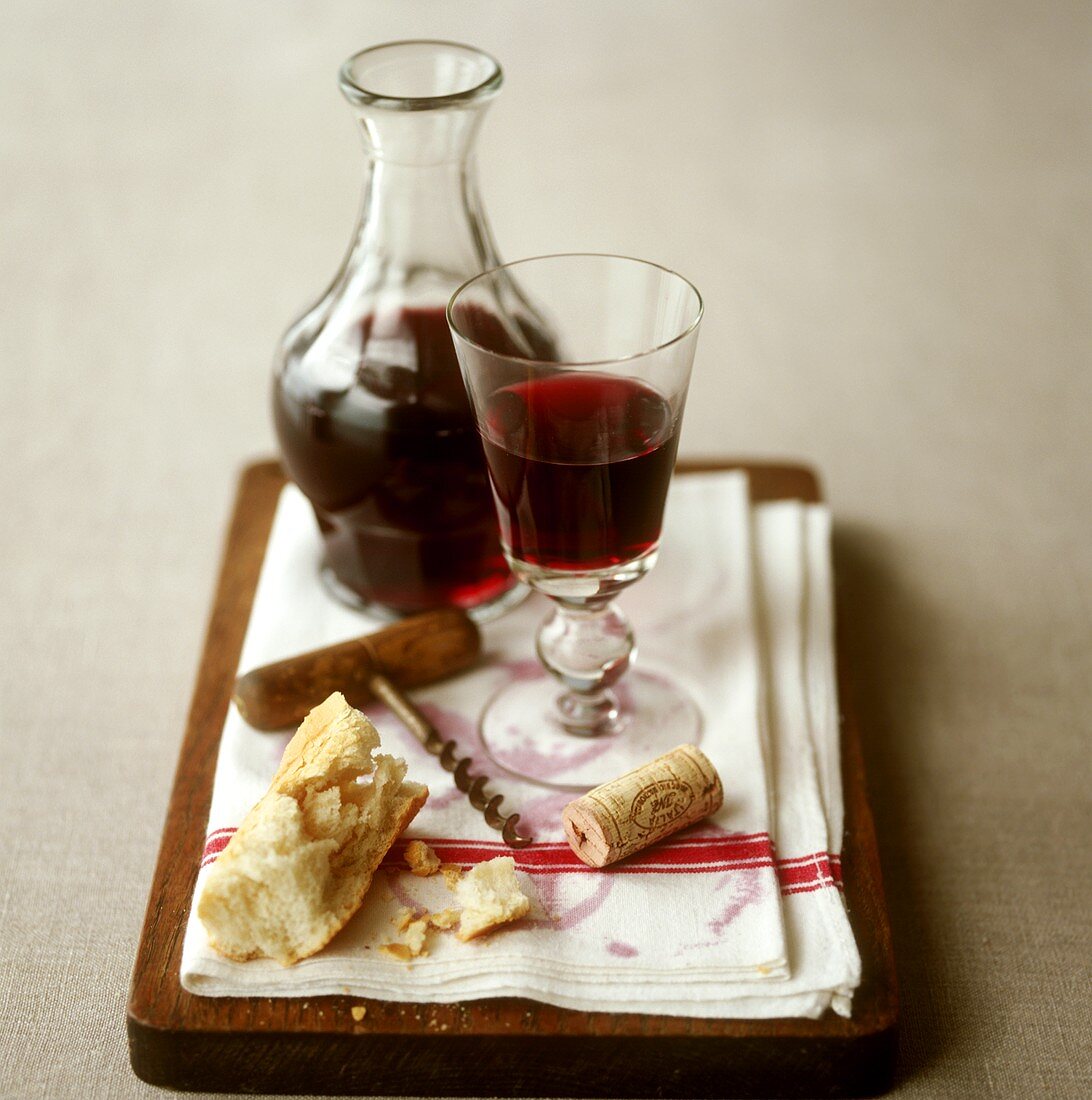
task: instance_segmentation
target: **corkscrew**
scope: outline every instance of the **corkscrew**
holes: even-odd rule
[[[482,814],[487,824],[500,832],[505,843],[513,849],[522,849],[533,843],[533,837],[521,835],[516,828],[521,816],[517,813],[506,816],[499,811],[504,796],[490,793],[486,788],[491,779],[485,775],[471,776],[472,760],[467,756],[458,756],[458,745],[454,739],[444,739],[435,727],[409,699],[386,677],[380,673],[373,673],[368,682],[371,692],[386,705],[415,736],[429,753],[437,757],[441,766],[452,775],[457,788],[466,794],[472,806]]]
[[[481,640],[476,625],[462,612],[451,609],[426,613],[396,622],[372,634],[250,671],[236,681],[233,698],[244,720],[257,729],[276,730],[298,723],[316,703],[335,690],[342,691],[353,706],[363,706],[370,699],[380,699],[453,777],[455,783],[490,827],[499,831],[506,844],[515,849],[525,848],[534,840],[517,832],[518,814],[505,815],[499,809],[504,797],[488,792],[489,777],[471,775],[471,758],[459,756],[457,742],[443,737],[400,688],[428,684],[470,666],[480,653]]]

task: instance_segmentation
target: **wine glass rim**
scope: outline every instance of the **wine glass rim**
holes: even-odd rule
[[[477,274],[464,282],[452,293],[445,310],[449,327],[467,344],[487,354],[510,361],[542,366],[563,367],[605,367],[639,359],[666,349],[688,337],[699,326],[704,314],[704,301],[700,292],[692,282],[678,272],[656,262],[616,253],[584,252],[565,252],[538,255],[504,263]],[[690,288],[696,298],[697,308],[691,321],[683,330],[671,338],[646,349],[625,355],[592,360],[574,360],[552,361],[499,352],[484,346],[465,334],[456,323],[453,313],[453,306],[457,298],[473,284],[499,272],[539,261],[559,259],[597,259],[618,260],[656,269],[680,281]]]
[[[367,47],[354,53],[344,61],[339,71],[339,82],[343,92],[356,102],[400,110],[422,110],[459,104],[477,99],[487,92],[497,91],[503,82],[503,69],[495,57],[478,47],[452,40],[421,38],[386,41]],[[413,46],[436,46],[452,48],[476,55],[489,63],[491,68],[485,77],[472,87],[455,92],[431,96],[396,96],[369,89],[357,80],[352,70],[359,60],[380,51]]]

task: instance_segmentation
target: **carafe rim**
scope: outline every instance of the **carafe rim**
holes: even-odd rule
[[[500,64],[493,56],[477,47],[451,40],[422,38],[390,41],[373,45],[350,55],[339,69],[339,85],[343,94],[355,106],[400,111],[421,111],[441,109],[476,103],[495,94],[503,84],[504,73]],[[356,71],[361,61],[384,51],[394,52],[406,47],[438,47],[460,52],[469,57],[475,58],[488,65],[485,75],[470,86],[441,94],[418,96],[397,95],[366,87]]]

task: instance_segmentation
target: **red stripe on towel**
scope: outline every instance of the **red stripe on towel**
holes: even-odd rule
[[[841,860],[839,855],[822,852],[791,858],[776,858],[768,833],[752,833],[718,837],[690,836],[639,853],[612,867],[610,873],[637,874],[705,874],[766,867],[775,868],[782,894],[801,893],[823,888],[842,886]],[[442,838],[423,838],[443,862],[468,867],[501,854],[511,854],[518,869],[533,875],[573,873],[594,873],[597,869],[586,866],[564,842],[543,842],[519,851],[511,850],[501,841],[473,841]],[[201,868],[210,865],[227,845],[235,829],[222,827],[209,834],[202,855]],[[382,864],[388,867],[404,867],[404,853],[407,841],[396,842]]]

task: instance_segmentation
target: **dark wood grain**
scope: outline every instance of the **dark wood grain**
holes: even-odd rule
[[[419,1005],[348,998],[200,998],[180,987],[181,943],[204,840],[216,752],[283,474],[274,462],[247,467],[241,478],[134,968],[127,1017],[131,1062],[137,1075],[151,1083],[189,1090],[377,1095],[488,1096],[874,1096],[888,1087],[893,1070],[897,1001],[890,933],[848,676],[839,658],[846,823],[843,863],[846,901],[865,967],[852,1018],[725,1020],[578,1012],[511,998],[446,1005]],[[792,464],[696,462],[680,465],[680,471],[744,466],[749,472],[753,499],[821,499],[817,478],[808,468]],[[357,1023],[349,1008],[366,1004],[366,1017]]]

